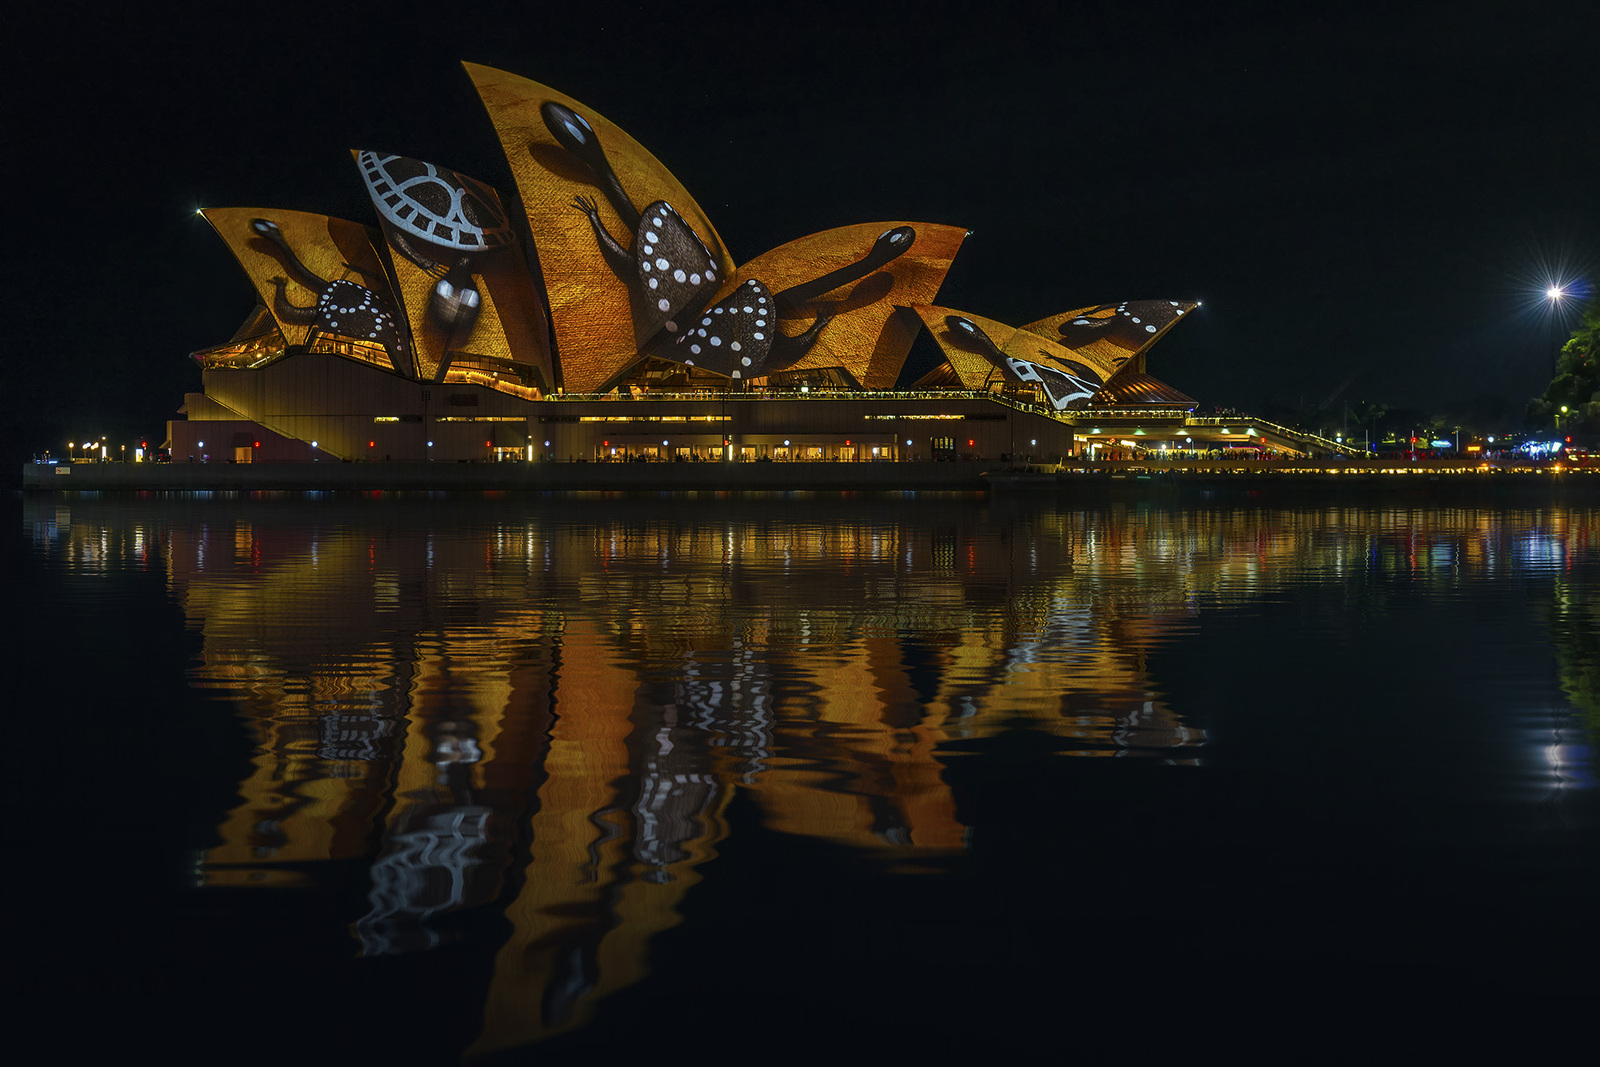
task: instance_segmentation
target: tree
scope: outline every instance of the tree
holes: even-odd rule
[[[1384,404],[1361,401],[1350,405],[1350,417],[1356,424],[1364,428],[1368,442],[1380,439],[1379,430],[1381,424],[1389,413],[1390,409]]]
[[[1600,435],[1600,298],[1591,298],[1583,309],[1580,324],[1562,347],[1555,374],[1543,395],[1530,405],[1530,411],[1537,410],[1559,419],[1560,428],[1570,434],[1588,439]]]

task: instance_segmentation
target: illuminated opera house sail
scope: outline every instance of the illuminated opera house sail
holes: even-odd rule
[[[1146,373],[1145,352],[1196,305],[1167,299],[1081,307],[1019,328],[932,304],[967,231],[957,226],[899,219],[849,222],[738,262],[695,199],[650,152],[592,108],[540,83],[491,68],[466,64],[509,165],[515,197],[438,163],[367,148],[351,153],[377,226],[280,208],[215,208],[202,212],[251,280],[260,303],[229,342],[195,353],[205,384],[171,425],[167,447],[175,462],[297,460],[923,460],[1020,454],[1048,461],[1129,433],[1130,419],[1180,432],[1196,402]],[[906,372],[914,339],[926,327],[942,358],[930,371]]]

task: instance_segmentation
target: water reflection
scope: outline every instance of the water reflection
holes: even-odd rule
[[[898,872],[963,851],[968,837],[944,770],[975,744],[1012,730],[1045,733],[1064,755],[1202,763],[1207,736],[1150,678],[1148,656],[1191,632],[1201,612],[1267,606],[1292,586],[1345,582],[1374,611],[1395,610],[1381,590],[1409,582],[1449,590],[1477,578],[1545,572],[1562,576],[1600,560],[1600,523],[1593,512],[1170,510],[1118,507],[1078,511],[971,500],[439,500],[176,500],[134,509],[93,502],[30,504],[26,518],[38,549],[80,574],[157,566],[202,646],[190,683],[226,698],[252,735],[251,768],[199,869],[205,887],[311,886],[334,860],[365,864],[371,887],[350,931],[358,952],[371,958],[429,951],[469,935],[463,915],[493,907],[506,920],[473,1053],[522,1045],[583,1022],[604,998],[645,975],[651,938],[679,922],[682,903],[729,835],[727,808],[736,791],[754,802],[768,829],[849,847]],[[1566,578],[1550,610],[1572,704],[1596,715],[1595,585]],[[1567,786],[1591,784],[1580,732],[1570,730],[1549,746]]]

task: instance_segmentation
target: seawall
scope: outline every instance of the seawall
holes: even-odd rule
[[[1600,469],[1483,469],[1452,461],[1413,464],[1401,469],[1358,464],[1318,470],[1285,463],[1196,463],[1168,466],[1122,462],[1088,464],[1056,473],[1010,471],[992,460],[904,462],[474,463],[233,463],[181,464],[125,463],[24,464],[21,485],[26,492],[485,491],[575,492],[992,491],[999,494],[1140,497],[1227,493],[1439,496],[1500,496],[1508,492],[1600,497]]]
[[[953,461],[949,462],[916,462],[494,463],[318,463],[98,464],[26,465],[23,470],[24,491],[250,491],[273,490],[328,491],[715,491],[976,490],[985,488],[983,473],[996,465],[991,462]]]

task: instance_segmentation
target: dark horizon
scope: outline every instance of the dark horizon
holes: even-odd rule
[[[1455,5],[1446,21],[1429,5],[1348,6],[1329,14],[1246,4],[1221,15],[1163,3],[965,15],[806,5],[761,26],[708,9],[693,17],[632,4],[552,12],[478,7],[436,28],[434,8],[401,4],[367,12],[286,13],[280,22],[122,14],[92,25],[24,26],[18,82],[27,97],[10,115],[22,150],[21,242],[9,268],[16,320],[5,383],[15,397],[40,396],[39,358],[59,360],[45,400],[7,420],[15,460],[83,434],[156,435],[200,377],[187,353],[226,340],[256,303],[247,281],[196,207],[277,206],[375,223],[349,149],[371,147],[438,161],[512,192],[509,170],[460,60],[488,64],[562,89],[626,129],[685,183],[740,263],[806,233],[872,220],[958,224],[972,230],[938,297],[941,304],[1019,325],[1072,307],[1124,299],[1201,299],[1205,307],[1151,351],[1151,372],[1201,400],[1258,414],[1368,400],[1432,410],[1498,396],[1518,422],[1524,401],[1542,390],[1565,329],[1541,295],[1558,274],[1593,285],[1600,260],[1593,180],[1600,154],[1581,105],[1596,14],[1575,4]]]

